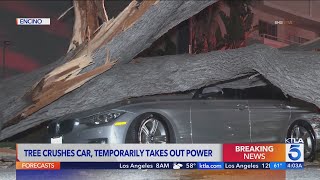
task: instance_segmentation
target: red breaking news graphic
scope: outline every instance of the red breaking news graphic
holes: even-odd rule
[[[223,161],[226,162],[285,162],[286,160],[285,156],[286,152],[286,145],[284,144],[223,144]]]

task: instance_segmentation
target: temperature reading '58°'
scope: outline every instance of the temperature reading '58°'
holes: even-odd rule
[[[186,163],[186,168],[189,169],[193,169],[196,165],[196,163]]]

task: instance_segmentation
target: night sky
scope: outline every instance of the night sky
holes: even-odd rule
[[[72,34],[73,20],[73,10],[70,12],[63,18],[58,21],[57,18],[67,9],[72,6],[72,0],[40,1],[21,1],[0,1],[0,48],[0,57],[1,61],[0,66],[2,70],[3,52],[2,54],[3,41],[7,40],[11,41],[11,45],[6,50],[6,76],[8,77],[20,73],[28,72],[55,61],[65,54],[68,48]],[[16,18],[51,18],[51,26],[16,26]],[[106,6],[109,18],[116,16],[126,5],[129,1],[107,1]]]

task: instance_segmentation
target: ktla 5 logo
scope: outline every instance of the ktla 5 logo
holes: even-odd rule
[[[286,144],[286,162],[304,162],[304,144],[301,144],[300,142],[298,143],[290,144]]]

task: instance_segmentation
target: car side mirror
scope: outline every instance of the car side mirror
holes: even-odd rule
[[[286,101],[291,102],[292,101],[292,97],[288,95],[284,95]]]
[[[210,87],[207,87],[203,89],[202,94],[218,93],[220,93],[220,91],[223,95],[223,91],[220,87],[214,86]]]

